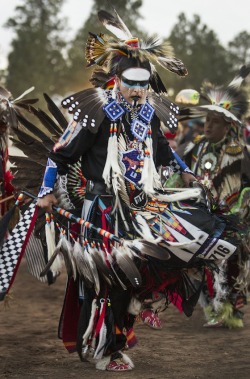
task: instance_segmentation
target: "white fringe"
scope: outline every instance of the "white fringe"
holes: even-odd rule
[[[96,303],[96,299],[95,298],[92,302],[91,313],[91,315],[88,326],[83,336],[83,347],[86,346],[87,342],[89,337],[93,331],[93,327],[94,323],[95,314],[97,307]]]
[[[214,271],[214,282],[213,286],[215,291],[215,297],[212,302],[214,311],[217,312],[221,307],[228,294],[228,290],[226,286],[226,271],[225,273],[227,263],[226,260],[222,260],[218,266],[219,270],[219,272]]]
[[[160,201],[171,202],[185,200],[187,200],[191,198],[199,198],[201,193],[201,189],[197,188],[187,188],[187,189],[182,191],[178,191],[178,193],[170,194],[158,194],[160,193],[155,194],[155,198]]]
[[[128,313],[136,316],[137,315],[141,312],[142,308],[142,302],[137,299],[136,297],[132,297],[127,310]]]
[[[107,366],[110,362],[111,358],[111,356],[108,356],[103,358],[97,362],[95,368],[96,366],[96,369],[100,370],[105,371]]]
[[[151,169],[153,177],[153,187],[156,188],[160,188],[162,187],[161,183],[160,176],[157,171],[154,163],[153,156],[153,143],[152,138],[149,138],[149,144],[150,150],[149,148],[150,154],[150,161]]]
[[[94,359],[101,359],[103,356],[104,350],[103,346],[105,345],[107,333],[107,328],[105,324],[105,322],[104,321],[100,331],[99,336],[99,342],[94,355]]]
[[[140,214],[136,214],[135,217],[136,220],[139,225],[139,229],[136,224],[136,223],[133,222],[133,225],[136,231],[141,237],[147,241],[154,243],[157,243],[161,241],[163,237],[155,238],[153,235],[150,228],[147,223],[145,219]]]
[[[50,222],[46,222],[45,227],[45,232],[47,248],[48,260],[51,258],[55,250],[56,249],[60,249],[61,244],[62,242],[60,237],[60,239],[56,247],[55,242],[55,230],[54,223],[53,219],[52,222],[50,219]],[[51,270],[54,276],[58,276],[61,273],[63,265],[63,260],[59,253],[57,255],[54,261],[51,266],[50,270]],[[47,214],[46,213],[46,218],[50,218],[51,217]]]
[[[119,180],[122,175],[118,160],[118,145],[117,136],[116,134],[109,137],[107,152],[107,157],[102,177],[103,177],[104,181],[108,188],[112,187],[111,186],[111,169],[112,171],[112,184],[115,195],[118,196],[118,192],[120,188]],[[117,124],[113,125],[113,130],[116,125]]]

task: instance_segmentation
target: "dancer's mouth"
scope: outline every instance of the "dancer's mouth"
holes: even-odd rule
[[[135,106],[138,104],[138,100],[140,99],[140,96],[131,96],[131,97],[133,101],[132,105]]]

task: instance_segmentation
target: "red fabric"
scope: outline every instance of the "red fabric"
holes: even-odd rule
[[[4,194],[8,196],[12,194],[14,190],[14,186],[11,183],[11,181],[14,177],[11,172],[11,170],[10,172],[9,170],[5,172],[4,177],[5,192],[6,193]]]
[[[134,347],[137,343],[137,338],[134,331],[133,327],[129,328],[126,332],[127,342],[128,347],[130,348]]]
[[[168,297],[171,302],[181,313],[183,312],[182,303],[182,299],[180,295],[175,292],[168,292]]]
[[[213,281],[212,275],[209,269],[207,268],[205,268],[206,278],[208,291],[211,298],[215,297],[214,296],[214,292]]]
[[[158,276],[162,279],[158,280],[156,280],[156,278],[151,274],[150,273],[147,268],[146,269],[142,271],[143,285],[143,291],[140,293],[143,294],[153,292],[164,292],[165,289],[169,286],[177,282],[180,278],[180,273],[174,272],[169,273],[161,272],[157,272]]]
[[[72,277],[68,284],[65,296],[64,304],[61,317],[61,327],[60,325],[61,330],[63,343],[68,352],[71,353],[76,351],[77,329],[80,312],[80,308],[78,300],[78,289],[77,284]]]
[[[176,137],[176,133],[173,133],[168,132],[164,133],[164,134],[167,139],[174,139]]]

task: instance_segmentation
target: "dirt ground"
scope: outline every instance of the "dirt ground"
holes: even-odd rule
[[[65,273],[60,276],[55,284],[49,287],[31,276],[27,270],[25,260],[23,259],[12,290],[13,296],[10,307],[6,308],[0,302],[0,378],[23,378],[44,379],[85,378],[92,379],[96,378],[147,379],[180,379],[184,378],[207,379],[250,379],[250,358],[249,354],[250,328],[250,308],[248,304],[245,309],[245,327],[239,331],[223,329],[206,329],[202,327],[204,320],[199,306],[190,319],[179,313],[172,305],[161,316],[164,323],[163,331],[155,331],[140,323],[136,325],[135,329],[139,342],[129,353],[135,364],[135,368],[132,372],[116,373],[97,371],[92,363],[81,363],[77,354],[69,354],[64,348],[61,341],[57,338],[57,327],[64,295]]]

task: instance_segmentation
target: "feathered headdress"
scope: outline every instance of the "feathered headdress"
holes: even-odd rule
[[[89,32],[89,37],[86,48],[86,58],[89,66],[96,65],[103,67],[98,69],[94,72],[91,80],[94,85],[99,86],[105,86],[115,75],[120,61],[122,57],[135,58],[142,62],[149,61],[151,66],[151,72],[150,85],[156,93],[166,92],[166,89],[157,72],[155,65],[158,65],[180,76],[187,76],[187,70],[182,61],[174,57],[173,49],[169,42],[163,42],[158,38],[149,38],[146,42],[141,41],[137,38],[134,38],[129,30],[114,8],[114,15],[102,10],[97,13],[100,21],[104,27],[114,34],[116,38],[105,34],[101,34],[97,35]]]
[[[98,12],[99,19],[103,25],[115,35],[115,37],[104,34],[98,34],[89,33],[89,37],[86,47],[86,58],[88,63],[88,67],[97,66],[92,75],[90,80],[95,88],[87,89],[68,96],[62,102],[62,107],[68,109],[69,113],[73,115],[73,119],[78,123],[81,119],[83,123],[92,133],[97,133],[99,127],[105,116],[102,108],[107,104],[109,95],[106,90],[113,88],[111,96],[115,96],[115,75],[120,76],[122,72],[132,67],[138,67],[146,69],[150,74],[149,83],[153,91],[149,91],[148,96],[148,102],[155,110],[156,115],[171,131],[175,131],[177,127],[177,116],[179,108],[168,99],[165,95],[166,89],[161,79],[156,70],[155,63],[181,76],[187,75],[187,70],[182,62],[173,56],[173,50],[168,42],[161,43],[158,39],[152,38],[145,42],[139,41],[139,38],[133,38],[131,33],[114,8],[114,16],[107,12],[102,10]]]
[[[191,105],[188,107],[183,106],[180,110],[180,116],[179,120],[202,117],[205,116],[208,111],[212,111],[221,115],[229,122],[234,122],[237,126],[242,126],[241,120],[242,116],[247,112],[248,106],[248,101],[245,93],[240,87],[241,84],[250,72],[250,66],[243,65],[236,76],[228,85],[216,86],[208,82],[204,82],[201,88],[200,94],[194,90],[183,90],[178,93],[175,100],[179,103]],[[191,106],[198,103],[200,98],[200,106]]]

